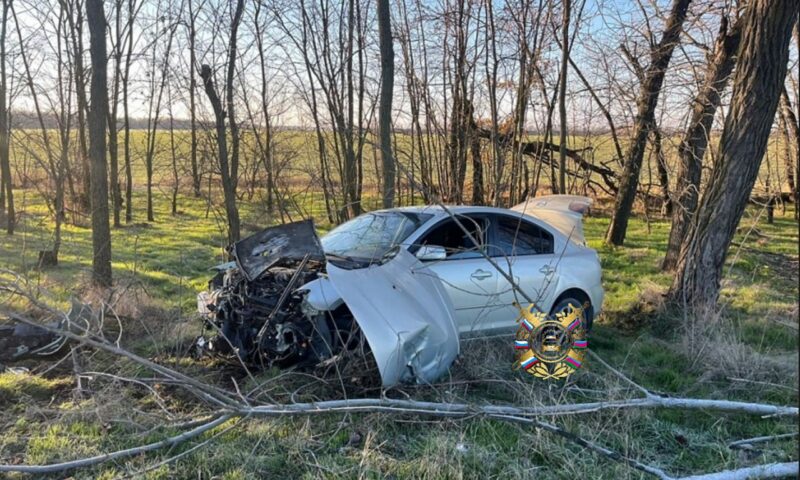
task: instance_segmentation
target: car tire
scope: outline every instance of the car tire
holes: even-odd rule
[[[566,310],[571,306],[582,306],[589,301],[583,300],[583,301],[571,295],[566,297],[560,298],[556,305],[551,309],[550,315],[553,316]],[[591,304],[583,310],[583,324],[587,332],[591,331],[593,316]]]

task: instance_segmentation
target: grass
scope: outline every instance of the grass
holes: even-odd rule
[[[606,300],[591,339],[591,349],[642,385],[667,394],[797,405],[798,229],[790,210],[767,225],[761,211],[749,208],[728,259],[721,314],[686,323],[678,311],[663,308],[659,300],[672,278],[659,270],[670,224],[662,219],[632,219],[625,248],[606,247],[601,240],[609,219],[601,214],[585,220],[590,246],[598,250],[603,265]],[[539,431],[489,419],[439,420],[368,414],[285,419],[248,420],[226,431],[229,423],[177,448],[70,473],[76,478],[111,478],[142,469],[207,440],[209,444],[169,464],[134,475],[143,478],[493,478],[513,476],[523,478],[640,478],[620,464],[606,462],[568,442]],[[180,354],[200,328],[192,315],[195,292],[205,288],[211,266],[224,260],[224,236],[217,207],[181,194],[178,215],[170,215],[167,191],[156,190],[155,222],[143,222],[143,190],[135,190],[136,217],[134,223],[112,231],[114,275],[122,295],[115,305],[122,319],[125,346],[202,379],[230,386],[231,371],[211,360],[193,361]],[[77,396],[70,361],[45,373],[52,362],[22,362],[31,373],[0,372],[0,456],[5,462],[48,463],[132,446],[168,437],[157,399],[181,415],[191,416],[199,410],[193,400],[166,385],[155,386],[156,392],[98,377],[86,381],[87,392]],[[699,412],[631,411],[609,412],[558,419],[559,426],[679,476],[776,461],[797,460],[797,441],[774,442],[744,453],[726,447],[731,440],[796,431],[796,421]],[[505,339],[466,341],[449,377],[433,387],[402,386],[386,394],[433,400],[535,404],[586,401],[630,395],[616,377],[591,361],[567,383],[545,384],[510,369],[510,353]],[[38,252],[51,246],[51,226],[45,205],[33,190],[16,190],[18,209],[25,212],[16,236],[0,235],[0,266],[24,274],[32,286],[46,292],[65,308],[71,296],[92,300],[100,294],[85,286],[90,266],[91,232],[86,228],[66,224],[59,267],[42,270],[35,268]],[[268,382],[261,401],[307,400],[342,397],[341,389],[298,373],[269,370],[257,374],[256,382]],[[128,377],[145,377],[151,374],[125,361],[86,351],[86,367]],[[248,231],[276,221],[255,202],[243,202],[243,221]],[[320,219],[320,202],[312,193],[299,192],[297,200]],[[347,394],[378,395],[378,391],[349,386]],[[696,339],[706,340],[703,353],[694,348]],[[239,377],[240,385],[251,386],[251,380]]]

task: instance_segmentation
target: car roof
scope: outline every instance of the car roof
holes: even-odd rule
[[[457,205],[445,205],[450,213],[458,215],[482,213],[487,214],[502,214],[512,216],[518,218],[524,218],[528,221],[538,222],[540,224],[547,227],[550,232],[558,236],[563,236],[560,232],[547,222],[530,213],[524,213],[506,208],[483,206]],[[395,212],[399,211],[420,214],[428,214],[433,215],[432,221],[437,221],[442,218],[450,215],[441,205],[426,205],[424,206],[415,206],[399,207],[381,210],[377,212]]]
[[[458,205],[446,205],[447,210],[455,214],[480,213],[493,213],[508,214],[520,217],[520,213],[506,208],[482,206]],[[437,216],[448,214],[442,206],[438,205],[426,205],[422,206],[413,206],[399,207],[390,209],[380,210],[380,212],[402,211],[405,212],[423,214],[431,214]]]
[[[548,222],[529,213],[524,213],[506,208],[483,206],[457,205],[446,205],[446,208],[453,214],[473,214],[477,213],[498,214],[508,215],[519,218],[523,218],[530,222],[536,223],[544,227],[553,235],[561,241],[568,241],[568,237],[556,229]],[[379,210],[371,213],[386,212],[396,212],[400,211],[404,212],[420,214],[430,214],[434,216],[428,221],[435,222],[449,215],[441,205],[425,205],[423,206],[410,206]]]

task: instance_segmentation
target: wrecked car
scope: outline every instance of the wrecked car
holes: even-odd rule
[[[230,246],[233,261],[220,266],[207,291],[198,295],[198,309],[215,336],[197,339],[199,350],[233,356],[251,365],[314,365],[360,343],[366,345],[376,361],[384,387],[407,381],[428,383],[445,373],[459,352],[459,337],[513,331],[517,328],[518,305],[531,298],[540,310],[554,314],[574,305],[584,305],[583,321],[588,329],[601,308],[603,297],[600,262],[596,252],[586,246],[581,218],[591,204],[590,198],[560,195],[532,199],[511,209],[465,206],[437,206],[409,207],[369,212],[342,224],[319,239],[310,220],[268,228]]]

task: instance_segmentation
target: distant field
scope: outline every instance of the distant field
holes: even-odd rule
[[[296,190],[319,189],[320,164],[316,136],[313,131],[293,130],[277,130],[274,136],[274,160],[284,185]],[[11,151],[12,163],[16,181],[21,182],[26,178],[32,181],[42,180],[44,172],[39,163],[45,159],[40,132],[31,130],[13,132]],[[766,157],[762,163],[758,180],[754,188],[754,195],[760,195],[769,191],[788,191],[784,157],[786,149],[782,138],[774,134],[770,140]],[[604,165],[616,171],[621,171],[621,165],[614,159],[615,151],[611,137],[607,134],[573,136],[568,137],[569,147],[581,151],[586,160],[597,165]],[[157,193],[166,193],[174,184],[172,169],[172,142],[168,131],[160,130],[156,135],[153,184]],[[376,196],[378,189],[379,154],[376,150],[373,137],[369,134],[364,147],[362,164],[365,197]],[[147,132],[133,129],[131,145],[132,168],[134,188],[146,185],[145,160]],[[189,175],[190,137],[188,130],[175,130],[174,141],[181,189],[188,191],[191,184]],[[252,131],[244,131],[240,150],[242,179],[242,185],[246,186],[253,178],[249,173],[262,161],[256,155],[257,150]],[[198,160],[205,179],[210,174],[217,178],[216,151],[209,132],[201,131],[197,134],[199,139]],[[659,189],[656,158],[652,151],[648,151],[642,168],[641,188],[657,195]],[[408,172],[419,168],[417,159],[411,162],[411,137],[403,133],[397,133],[394,138],[397,158]],[[675,182],[677,146],[680,136],[664,136],[662,143],[671,183]],[[710,148],[705,161],[705,179],[713,163],[718,137],[710,141]],[[540,192],[550,192],[549,167],[545,166],[540,177]],[[120,180],[124,185],[122,135],[120,134],[119,146]],[[465,193],[471,190],[472,168],[468,160]],[[51,131],[50,141],[57,155],[57,132]],[[484,170],[488,169],[490,150],[488,146],[484,150]],[[334,181],[338,181],[335,157],[331,156]],[[410,201],[407,184],[401,201]],[[73,139],[71,146],[73,164],[77,139]],[[533,172],[536,168],[534,162],[528,157],[527,162]],[[543,140],[541,135],[531,135],[528,140]],[[621,142],[623,150],[627,147],[627,140],[623,135]],[[594,173],[590,178],[598,183],[602,181]]]

